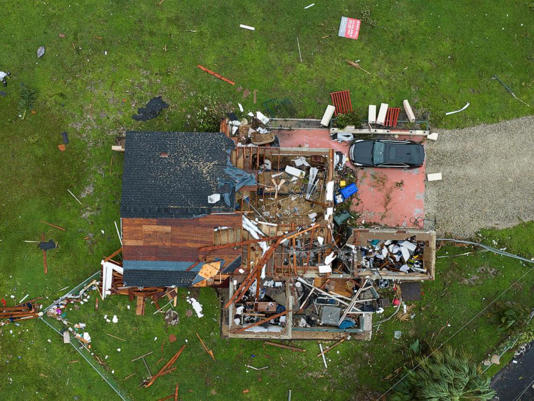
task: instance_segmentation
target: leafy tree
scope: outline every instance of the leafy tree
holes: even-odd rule
[[[485,401],[490,400],[496,395],[490,386],[490,379],[480,375],[475,364],[470,362],[466,356],[458,353],[453,349],[449,347],[441,351],[435,352],[427,360],[420,359],[421,366],[414,371],[409,371],[407,376],[397,387],[396,393],[392,396],[391,401]]]

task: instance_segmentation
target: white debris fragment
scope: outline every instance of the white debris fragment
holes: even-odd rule
[[[320,274],[331,273],[332,271],[332,269],[330,265],[319,265],[318,268],[318,270]]]
[[[295,168],[291,166],[287,165],[284,171],[288,174],[294,176],[298,178],[304,178],[305,174],[306,173],[302,170]]]
[[[257,111],[256,114],[256,118],[262,122],[263,124],[267,125],[270,120],[269,118],[259,111]]]
[[[240,24],[240,28],[241,28],[253,31],[255,30],[255,27],[250,26],[242,24]]]
[[[242,105],[240,104],[242,103],[238,103],[238,105],[241,113],[242,112],[244,111],[244,110]]]
[[[112,323],[116,323],[114,324],[118,323],[118,319],[116,315],[114,315],[112,319]]]
[[[219,193],[214,193],[216,194],[209,195],[208,198],[208,203],[212,204],[216,203],[220,200],[221,196]]]
[[[191,297],[187,297],[186,299],[188,303],[190,303],[196,313],[198,318],[202,318],[204,316],[202,312],[203,307],[202,306],[196,299]]]
[[[116,348],[117,352],[121,352],[121,348],[117,348],[117,350]]]
[[[336,256],[335,252],[331,252],[330,254],[326,256],[325,261],[326,266],[331,264],[333,260],[335,260],[337,256]]]
[[[312,3],[304,7],[304,9],[308,9],[314,6],[315,4],[316,3]]]
[[[311,166],[310,165],[303,156],[297,158],[292,160],[296,167],[299,167],[303,165],[309,167],[307,166]]]
[[[154,337],[154,341],[157,341],[158,337],[156,337],[158,336]]]
[[[91,338],[88,332],[83,332],[82,338],[87,342],[91,342]]]
[[[45,46],[40,46],[37,50],[37,58],[41,58],[45,53]]]
[[[429,182],[432,181],[441,181],[442,179],[442,173],[440,172],[438,173],[428,173],[427,175],[427,179]]]

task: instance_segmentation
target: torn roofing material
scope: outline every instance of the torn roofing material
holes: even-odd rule
[[[233,166],[230,161],[230,152],[235,146],[233,141],[221,133],[150,132],[137,132],[133,131],[126,134],[125,154],[121,204],[121,218],[141,217],[146,218],[186,218],[205,215],[215,212],[227,212],[235,210],[235,192],[244,186],[256,184],[255,176]],[[212,204],[208,203],[208,196],[219,192],[222,196],[218,202]]]

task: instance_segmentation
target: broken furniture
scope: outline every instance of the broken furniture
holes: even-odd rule
[[[335,117],[339,114],[344,114],[352,112],[353,110],[351,102],[350,93],[347,89],[343,91],[339,91],[330,93],[331,98],[332,102],[335,107]]]

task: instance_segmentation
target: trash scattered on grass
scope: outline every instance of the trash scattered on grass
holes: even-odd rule
[[[42,58],[40,57],[44,56],[45,52],[45,46],[40,46],[37,50],[37,58]]]
[[[193,308],[196,313],[198,318],[202,318],[204,316],[202,312],[203,307],[202,306],[196,299],[191,297],[187,297],[186,300]]]

